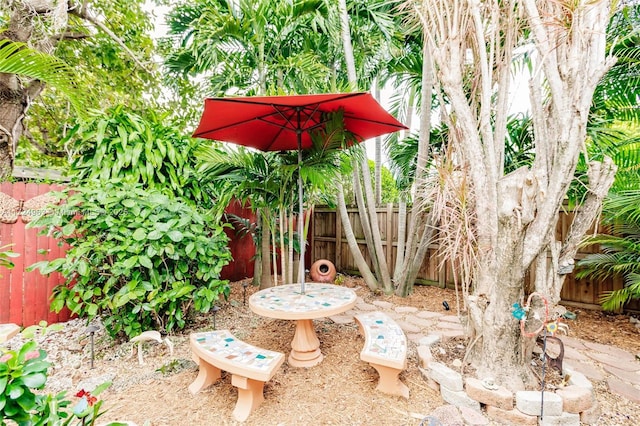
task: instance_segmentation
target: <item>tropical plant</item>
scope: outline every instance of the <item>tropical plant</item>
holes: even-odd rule
[[[0,357],[0,419],[1,425],[5,426],[4,420],[12,420],[20,424],[27,424],[32,419],[31,412],[37,405],[35,390],[42,389],[46,382],[46,372],[51,363],[45,362],[46,352],[37,350],[35,341],[26,342],[18,351],[11,350],[5,351]]]
[[[638,207],[640,181],[638,171],[640,155],[640,139],[639,135],[640,113],[637,103],[640,93],[640,2],[626,4],[615,13],[610,20],[607,39],[609,48],[617,58],[616,63],[600,81],[595,91],[588,129],[592,142],[591,151],[594,156],[611,155],[619,169],[609,195],[603,206],[603,219],[610,226],[611,234],[601,234],[588,238],[583,242],[584,246],[599,245],[602,252],[591,254],[578,262],[577,278],[590,277],[596,279],[620,277],[624,280],[624,288],[601,294],[600,302],[604,310],[619,310],[629,301],[640,297],[640,211]]]
[[[196,164],[195,152],[201,144],[199,140],[183,135],[170,125],[164,124],[166,116],[150,111],[145,112],[143,116],[120,105],[107,110],[105,114],[75,125],[68,133],[63,142],[68,145],[73,157],[71,174],[77,184],[99,180],[118,180],[133,183],[140,183],[143,187],[156,189],[170,196],[178,196],[186,201],[204,208],[212,208],[212,202],[208,189],[201,183],[194,169]]]
[[[317,90],[319,81],[326,81],[329,68],[318,56],[317,52],[304,46],[309,34],[308,29],[313,18],[326,12],[325,2],[321,0],[290,1],[254,0],[231,1],[227,0],[199,0],[179,3],[167,17],[172,39],[164,41],[172,46],[166,58],[166,64],[171,73],[184,76],[204,73],[209,86],[209,93],[221,95],[230,91],[238,91],[249,94],[277,93],[283,90],[294,90],[299,93]]]
[[[67,281],[54,289],[51,307],[58,312],[66,305],[73,313],[90,319],[98,315],[104,315],[105,328],[114,336],[122,333],[127,336],[134,336],[145,330],[160,328],[168,332],[184,327],[193,312],[208,312],[220,295],[229,295],[228,281],[220,280],[221,270],[231,259],[223,227],[217,225],[219,218],[208,212],[200,210],[176,197],[169,197],[156,189],[144,189],[138,184],[99,181],[95,183],[62,191],[67,201],[63,207],[37,219],[29,225],[43,228],[41,232],[50,234],[69,245],[65,258],[39,262],[31,266],[44,274],[60,272]]]
[[[581,245],[586,246],[599,245],[602,253],[591,253],[577,263],[576,278],[589,278],[600,280],[617,277],[624,278],[624,288],[605,292],[601,295],[600,302],[604,310],[611,311],[617,311],[632,299],[640,299],[640,189],[611,194],[605,202],[603,208],[603,215],[610,228],[610,234],[600,234],[589,238]]]
[[[77,114],[81,116],[86,116],[86,109],[81,93],[73,83],[75,75],[74,69],[58,58],[30,48],[24,43],[9,40],[0,38],[0,73],[14,74],[39,80],[45,82],[58,91],[66,96]]]

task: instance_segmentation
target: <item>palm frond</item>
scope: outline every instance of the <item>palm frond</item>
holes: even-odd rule
[[[64,62],[55,57],[30,48],[26,44],[5,39],[1,39],[0,44],[0,73],[14,74],[39,80],[54,88],[67,97],[79,116],[87,116],[87,110],[83,103],[81,94],[74,85],[75,75],[74,70]]]
[[[633,299],[640,299],[640,274],[636,273],[630,273],[625,280],[625,287],[621,289],[602,293],[599,301],[602,305],[603,309],[609,311],[613,311],[618,310],[628,302]]]

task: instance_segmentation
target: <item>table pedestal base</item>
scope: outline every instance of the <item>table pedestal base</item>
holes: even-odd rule
[[[319,340],[316,335],[312,320],[307,319],[297,320],[295,334],[291,345],[292,350],[288,358],[288,363],[294,367],[311,367],[317,365],[323,360],[323,356],[319,348],[320,344]]]

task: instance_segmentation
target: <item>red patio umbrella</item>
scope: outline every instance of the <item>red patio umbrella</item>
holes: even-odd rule
[[[324,125],[324,114],[342,109],[345,129],[352,133],[360,141],[407,128],[387,112],[381,106],[369,93],[358,92],[356,93],[242,97],[214,98],[207,98],[200,123],[192,136],[234,143],[266,151],[298,150],[298,164],[303,159],[301,150],[311,147],[312,143],[309,132]],[[301,176],[298,172],[299,200],[299,211],[298,230],[300,241],[300,265],[299,277],[304,294],[304,244],[302,224],[303,205]]]

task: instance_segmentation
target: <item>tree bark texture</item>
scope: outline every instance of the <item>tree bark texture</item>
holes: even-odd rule
[[[29,89],[16,75],[0,73],[0,180],[10,177],[13,170],[13,164],[18,142],[24,130],[23,119],[33,97],[39,93],[30,94]],[[21,2],[15,2],[10,18],[7,30],[0,34],[0,38],[18,42],[27,42],[31,38],[34,28],[31,13],[42,13],[51,11],[51,4],[47,10],[47,2]],[[51,49],[43,50],[48,53]]]

